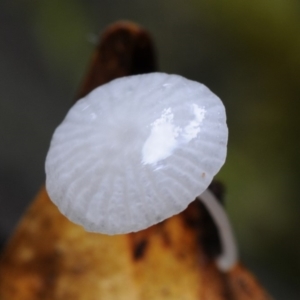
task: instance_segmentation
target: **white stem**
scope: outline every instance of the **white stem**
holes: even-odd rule
[[[201,195],[197,197],[206,207],[211,215],[217,227],[219,232],[219,236],[221,241],[222,251],[216,262],[219,269],[225,272],[228,271],[234,267],[238,261],[238,252],[236,243],[230,223],[226,213],[223,207],[212,193],[207,188]]]

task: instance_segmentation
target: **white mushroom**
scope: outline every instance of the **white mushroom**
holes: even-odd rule
[[[109,234],[120,234],[142,230],[184,210],[191,201],[204,192],[225,161],[228,135],[225,110],[221,100],[205,86],[177,75],[168,75],[161,72],[120,78],[97,88],[74,105],[54,133],[46,160],[46,185],[49,196],[63,214],[75,223],[82,225],[88,231]]]

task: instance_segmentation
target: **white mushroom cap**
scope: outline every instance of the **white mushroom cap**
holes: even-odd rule
[[[161,72],[120,78],[97,88],[74,105],[54,133],[46,160],[46,185],[49,196],[63,214],[75,223],[82,225],[87,231],[111,234],[119,234],[142,230],[184,210],[188,204],[206,189],[225,161],[228,135],[225,110],[221,100],[205,86],[177,75],[168,75]]]

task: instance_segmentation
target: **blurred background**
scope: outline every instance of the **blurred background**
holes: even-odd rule
[[[107,25],[119,20],[130,20],[138,23],[150,31],[156,44],[160,71],[179,74],[206,84],[224,101],[227,111],[230,136],[227,162],[218,177],[226,185],[227,193],[226,205],[236,233],[241,252],[242,261],[248,266],[276,299],[300,300],[300,203],[299,195],[300,161],[299,154],[300,120],[298,111],[300,107],[300,3],[296,0],[255,0],[249,1],[229,0],[225,1],[209,0],[153,0],[149,1],[133,0],[54,0],[48,1],[26,0],[1,0],[0,7],[0,249],[4,245],[16,224],[44,181],[44,160],[52,133],[66,113],[84,75],[98,35]]]

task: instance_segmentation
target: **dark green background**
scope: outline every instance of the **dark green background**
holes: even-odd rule
[[[159,64],[162,71],[179,74],[204,83],[223,99],[227,110],[230,136],[227,162],[218,176],[227,186],[227,207],[240,246],[242,259],[276,297],[285,300],[299,299],[300,272],[299,185],[300,169],[299,148],[300,122],[299,118],[300,82],[300,1],[294,0],[229,0],[225,1],[211,0],[147,0],[54,0],[48,1],[26,0],[1,0],[0,5],[0,238],[3,243],[44,180],[43,164],[52,133],[67,111],[86,69],[96,36],[109,24],[118,20],[131,20],[139,23],[152,33],[159,55]]]

